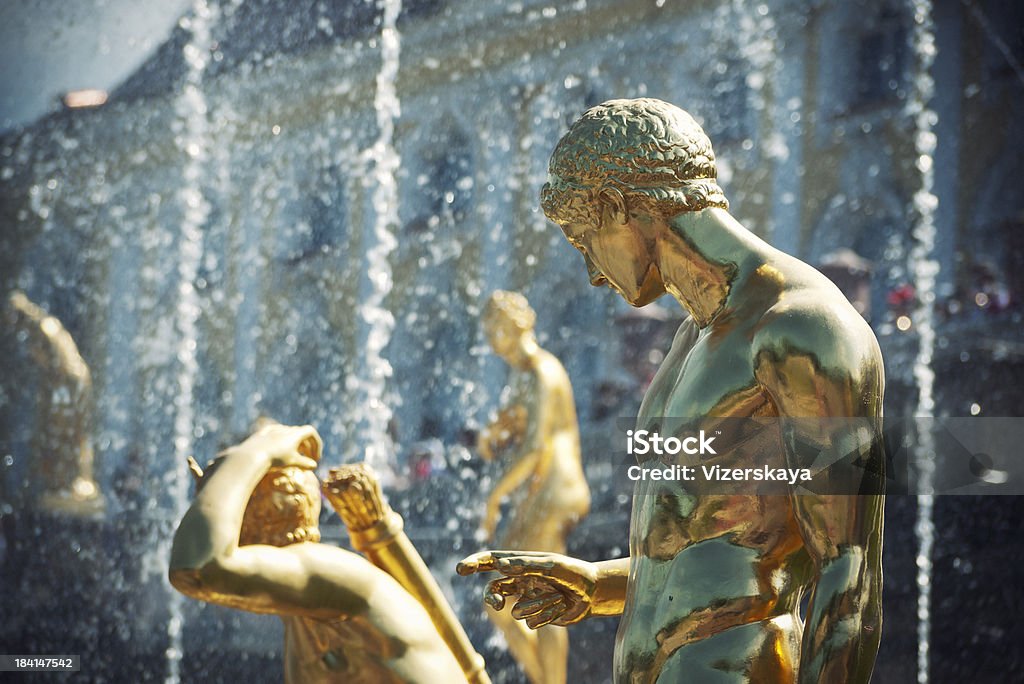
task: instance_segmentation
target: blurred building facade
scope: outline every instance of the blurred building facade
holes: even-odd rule
[[[395,86],[402,106],[393,141],[401,160],[389,308],[396,324],[384,354],[394,371],[386,383],[398,469],[420,441],[439,440],[446,446],[444,491],[459,505],[460,535],[475,522],[477,478],[489,476],[459,446],[495,406],[505,377],[502,365],[488,354],[477,319],[491,289],[521,290],[537,310],[541,343],[562,359],[575,385],[585,454],[606,448],[616,417],[634,415],[644,380],[635,359],[656,360],[682,312],[667,299],[646,321],[648,354],[634,348],[637,320],[611,292],[591,290],[578,260],[537,208],[549,153],[566,128],[586,107],[614,97],[654,96],[681,105],[705,125],[719,157],[721,182],[739,220],[773,244],[815,265],[835,268],[837,281],[871,320],[887,358],[889,414],[912,415],[915,407],[916,314],[922,301],[936,308],[939,414],[1015,415],[1021,410],[1024,223],[1021,8],[995,0],[935,3],[934,160],[919,159],[911,103],[920,61],[912,46],[913,2],[800,0],[665,2],[630,0],[488,3],[459,0],[406,0],[399,21],[401,62]],[[374,164],[368,153],[378,136],[373,94],[381,63],[377,4],[252,1],[214,4],[200,106],[181,95],[190,75],[186,57],[198,18],[187,16],[169,42],[99,108],[66,110],[0,139],[0,288],[23,289],[65,323],[91,367],[97,394],[97,480],[111,495],[110,516],[148,520],[165,534],[174,505],[167,485],[184,465],[169,462],[175,417],[183,401],[195,407],[194,451],[209,456],[261,416],[316,425],[327,438],[326,463],[361,457],[354,439],[355,389],[368,329],[359,307],[374,284],[366,277],[367,249],[375,238]],[[0,336],[5,368],[0,407],[5,515],[28,506],[33,377],[17,366],[24,353],[14,336]],[[189,201],[182,188],[197,189],[206,205],[198,277],[197,386],[192,398],[177,394],[181,265],[178,244]],[[910,255],[922,164],[933,164],[939,279],[935,292],[916,292]],[[624,552],[628,503],[607,487],[579,544],[594,553]],[[436,529],[450,512],[421,493],[408,497],[410,528]],[[191,178],[187,119],[198,111],[206,123],[200,176]],[[880,662],[895,677],[913,673],[912,644],[896,641],[903,650]],[[473,543],[470,532],[454,545],[455,553]],[[136,560],[153,588],[160,579]],[[613,628],[604,627],[594,638],[606,644]],[[913,615],[896,625],[913,632]],[[587,473],[602,478],[597,458]]]

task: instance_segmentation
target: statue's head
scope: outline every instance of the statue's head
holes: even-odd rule
[[[700,126],[686,111],[656,98],[610,100],[587,110],[556,146],[549,163],[549,180],[541,191],[541,205],[546,215],[557,224],[579,223],[598,226],[602,189],[612,189],[631,201],[639,202],[667,218],[686,211],[698,211],[711,207],[728,208],[728,202],[718,184],[714,153],[710,141]]]
[[[532,335],[536,317],[526,298],[521,293],[497,290],[489,298],[483,313],[483,326],[492,348],[499,355],[507,359],[514,358],[520,346],[520,342],[524,335]]]
[[[560,226],[568,241],[583,254],[592,285],[609,285],[634,306],[645,306],[666,292],[657,262],[656,231],[668,229],[670,219],[684,212],[698,212],[713,207],[726,209],[729,205],[716,181],[715,159],[709,139],[689,114],[670,104],[655,99],[611,100],[588,110],[559,142],[549,162],[549,180],[541,191],[541,204],[546,215]]]
[[[318,524],[321,507],[320,484],[314,471],[296,467],[270,468],[254,490],[245,511],[239,539],[239,545],[262,544],[281,546],[302,542],[317,542],[321,539]]]
[[[321,509],[320,482],[312,470],[296,467],[272,467],[255,487],[246,507],[239,536],[239,546],[258,544],[281,546],[302,542],[317,542],[321,539],[318,524]],[[221,462],[219,458],[208,465],[204,473],[192,460],[190,465],[197,480],[197,490],[201,488],[208,477],[214,472]]]

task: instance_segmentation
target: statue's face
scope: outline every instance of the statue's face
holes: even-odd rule
[[[319,515],[320,501],[320,491],[318,479],[313,471],[295,468],[283,468],[279,470],[273,468],[270,473],[272,484],[269,494],[271,506],[285,516],[294,516],[308,522],[317,520]]]
[[[595,286],[607,285],[616,291],[631,305],[638,307],[648,304],[665,292],[657,275],[651,248],[640,239],[638,231],[632,225],[602,221],[602,226],[589,226],[581,224],[569,224],[561,226],[566,238],[583,256],[591,284]]]
[[[321,506],[319,482],[314,471],[291,467],[287,468],[272,468],[256,487],[247,507],[243,521],[240,544],[259,543],[281,546],[298,541],[317,541],[317,539],[288,539],[289,535],[294,536],[297,530],[316,531]]]
[[[486,318],[484,328],[492,349],[503,358],[508,359],[514,356],[519,348],[520,340],[524,333],[508,316],[497,310]]]

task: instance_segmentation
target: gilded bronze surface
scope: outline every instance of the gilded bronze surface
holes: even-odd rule
[[[764,242],[733,219],[718,184],[711,143],[689,115],[668,103],[645,99],[611,101],[587,111],[555,148],[542,196],[543,208],[583,257],[593,285],[609,285],[635,307],[670,293],[688,313],[641,406],[636,428],[656,430],[665,416],[706,419],[778,416],[787,427],[757,452],[769,465],[803,467],[797,445],[803,442],[837,458],[855,449],[874,462],[881,462],[880,422],[884,380],[882,360],[873,332],[833,284],[814,269]],[[614,660],[615,682],[868,682],[881,630],[881,568],[882,496],[797,492],[777,496],[692,494],[683,482],[637,482],[630,525],[630,558],[594,564],[555,554],[485,552],[466,559],[457,568],[461,574],[494,570],[504,575],[489,585],[485,599],[497,607],[513,599],[512,614],[531,625],[570,624],[590,616],[622,613]],[[846,422],[813,420],[840,417],[866,419],[870,433],[821,428]],[[719,452],[718,461],[728,465],[733,452]]]
[[[456,658],[469,684],[490,684],[483,659],[475,650],[457,618],[423,560],[403,530],[403,518],[388,505],[381,492],[379,483],[369,465],[359,463],[332,468],[323,486],[325,496],[345,523],[354,547],[368,558],[371,562],[394,578],[425,608],[437,630]]]
[[[9,296],[7,314],[13,329],[24,334],[30,354],[40,373],[36,426],[33,437],[34,473],[41,481],[42,491],[38,504],[41,509],[82,515],[98,513],[104,511],[104,499],[93,476],[94,456],[91,438],[93,401],[91,372],[72,337],[60,321],[29,300],[23,292],[15,291]]]
[[[202,476],[201,487],[174,535],[169,575],[173,587],[193,598],[254,612],[278,614],[285,626],[284,670],[286,683],[363,682],[370,684],[389,682],[467,682],[461,667],[434,625],[427,610],[391,576],[355,553],[319,542],[320,485],[314,471],[321,455],[321,440],[314,428],[267,425],[239,445],[224,451]]]
[[[497,291],[490,296],[482,321],[492,349],[512,367],[509,397],[495,419],[478,437],[478,450],[485,459],[500,458],[508,464],[489,496],[483,526],[489,539],[495,535],[502,500],[513,497],[506,527],[498,542],[502,548],[561,553],[566,550],[566,535],[590,509],[590,493],[582,469],[577,416],[570,380],[558,359],[537,344],[533,331],[536,315],[520,293]],[[504,634],[510,650],[533,683],[565,683],[569,636],[557,625],[538,632],[528,629],[500,606],[489,604],[488,616]]]

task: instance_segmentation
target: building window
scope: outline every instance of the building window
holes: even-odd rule
[[[726,144],[742,140],[750,136],[750,115],[749,88],[745,79],[751,70],[751,65],[746,60],[730,55],[711,61],[704,71],[703,78],[711,97],[706,113],[705,128],[710,138],[717,144]]]
[[[907,31],[900,13],[890,7],[882,10],[877,17],[860,36],[856,56],[856,71],[854,101],[855,106],[869,105],[887,101],[895,97],[902,84],[907,55],[908,41]]]
[[[713,105],[716,120],[713,126],[713,139],[725,142],[737,141],[748,137],[749,132],[747,124],[749,112],[748,88],[744,75],[750,67],[744,68],[741,60],[730,60],[725,63],[724,76],[712,89]]]
[[[400,28],[410,21],[431,16],[438,13],[444,6],[443,0],[403,0],[400,14],[398,20]]]
[[[347,205],[343,177],[336,167],[331,167],[324,172],[312,193],[306,197],[299,220],[295,224],[284,229],[283,258],[290,263],[297,263],[319,255],[328,254],[344,243],[347,235]]]
[[[466,137],[457,132],[436,141],[423,157],[422,172],[418,178],[419,210],[415,218],[406,225],[406,232],[417,233],[436,229],[442,225],[454,225],[462,222],[471,208],[474,183],[472,158]]]

